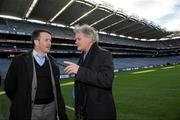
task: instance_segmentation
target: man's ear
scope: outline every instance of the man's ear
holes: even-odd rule
[[[91,37],[90,37],[87,38],[88,43],[94,42],[93,41]]]
[[[37,45],[39,45],[39,40],[34,40],[34,44]]]

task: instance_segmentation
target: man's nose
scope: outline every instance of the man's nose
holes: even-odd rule
[[[51,41],[49,41],[48,44],[51,45]]]

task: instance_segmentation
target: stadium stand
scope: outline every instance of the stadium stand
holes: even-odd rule
[[[116,70],[120,71],[124,70],[124,71],[137,69],[141,69],[151,67],[163,66],[170,65],[179,64],[180,62],[180,56],[169,56],[167,57],[149,58],[143,58],[135,57],[123,58],[125,57],[119,58],[114,58],[113,62],[114,62],[115,71]],[[4,79],[9,66],[11,61],[10,59],[4,58],[2,59],[1,57],[0,62],[0,77],[1,75],[3,80]],[[76,63],[78,62],[78,58],[58,58],[56,59],[59,66],[60,72],[61,75],[65,75],[64,71],[64,67],[60,64],[63,64],[64,61],[70,61]]]
[[[0,75],[2,80],[4,80],[6,74],[10,64],[11,60],[6,58],[0,58],[0,67],[1,65],[0,70]]]

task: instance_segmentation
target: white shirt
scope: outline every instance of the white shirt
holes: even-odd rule
[[[32,54],[35,59],[40,66],[42,66],[45,62],[45,56],[48,54],[43,53],[39,53],[33,49],[33,50]]]

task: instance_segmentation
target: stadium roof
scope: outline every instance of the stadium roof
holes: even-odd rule
[[[134,38],[147,39],[157,39],[162,38],[172,33],[170,32],[169,32],[159,26],[145,20],[139,18],[135,16],[130,16],[126,14],[121,11],[115,10],[102,4],[96,4],[88,1],[82,0],[0,0],[0,15],[6,15],[13,16],[27,20],[30,19],[43,21],[47,23],[53,23],[62,24],[68,26],[73,26],[77,24],[88,24],[95,28],[97,30],[101,32],[111,33],[119,35],[129,36]]]

